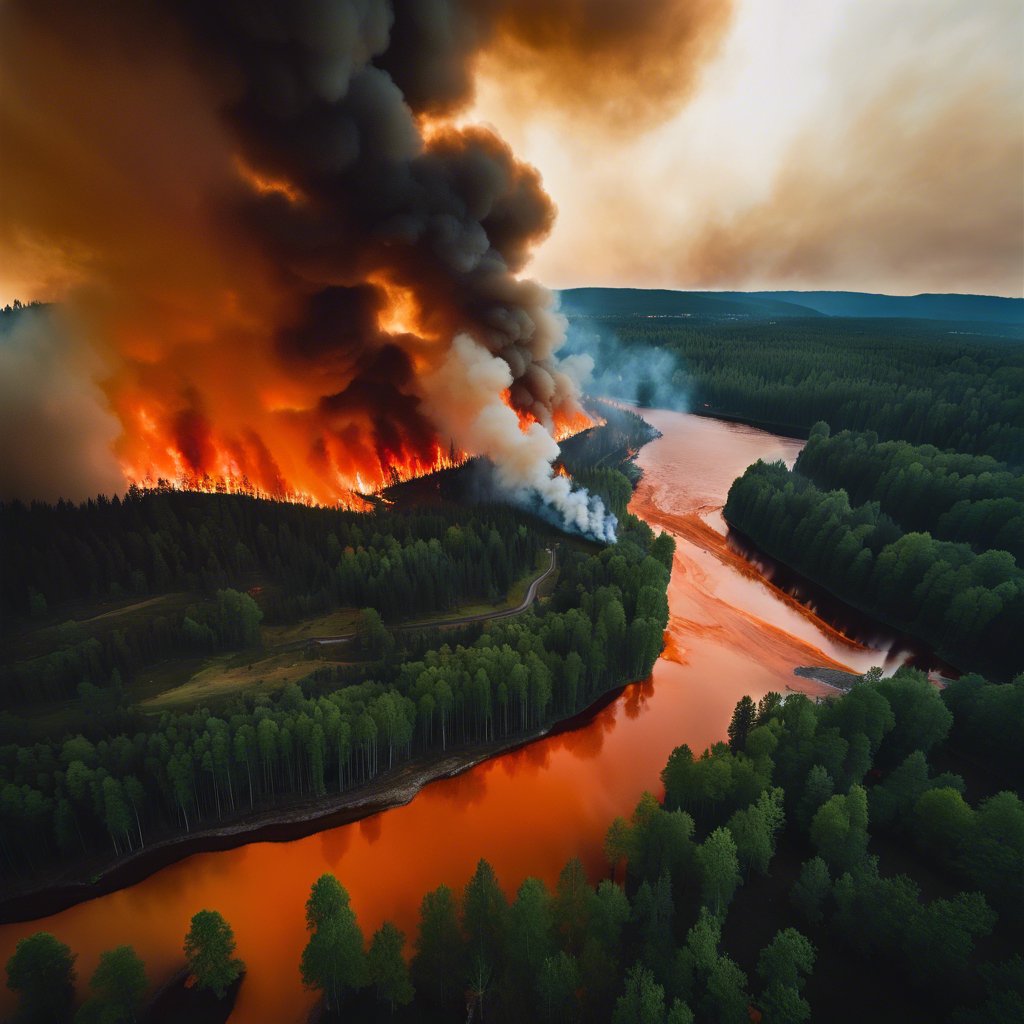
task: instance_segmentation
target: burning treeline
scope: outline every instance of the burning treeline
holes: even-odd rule
[[[555,212],[535,170],[519,162],[492,130],[456,127],[450,118],[470,97],[474,59],[489,48],[528,48],[542,67],[546,36],[537,26],[572,25],[581,55],[590,47],[611,68],[629,68],[659,34],[687,53],[708,23],[720,23],[723,4],[692,4],[681,19],[668,4],[509,0],[302,0],[288,4],[218,1],[81,4],[62,0],[14,0],[3,7],[0,118],[6,153],[3,238],[63,298],[78,331],[106,367],[100,384],[121,428],[115,453],[126,479],[242,482],[265,493],[331,502],[472,453],[489,456],[508,489],[541,497],[578,530],[611,536],[604,511],[550,469],[559,438],[588,424],[578,400],[582,363],[557,359],[564,329],[544,288],[521,276],[534,244],[548,232]],[[565,49],[564,32],[550,31],[554,57]]]

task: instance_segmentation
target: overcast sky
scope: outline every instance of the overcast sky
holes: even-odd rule
[[[587,114],[576,104],[523,96],[521,78],[507,72],[507,61],[484,58],[479,69],[476,102],[462,120],[491,122],[519,155],[537,166],[559,209],[558,222],[530,270],[552,287],[594,284],[696,288],[845,288],[890,292],[957,291],[1021,295],[1024,282],[1024,5],[1013,0],[738,0],[721,45],[703,67],[693,91],[635,129]],[[647,83],[641,67],[634,86],[641,95]]]

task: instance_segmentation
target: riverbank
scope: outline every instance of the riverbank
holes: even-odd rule
[[[644,790],[659,791],[659,774],[673,749],[683,742],[698,751],[721,739],[737,700],[800,685],[792,667],[834,663],[861,671],[879,662],[879,653],[845,643],[763,583],[757,573],[741,573],[681,535],[669,588],[671,655],[658,660],[650,679],[605,696],[609,705],[559,736],[550,735],[424,788],[410,803],[339,828],[324,827],[294,842],[256,842],[184,859],[117,893],[83,902],[57,915],[0,928],[0,961],[29,933],[46,928],[78,954],[78,977],[87,979],[103,950],[130,942],[157,983],[181,968],[181,938],[198,908],[215,908],[230,922],[249,972],[231,1020],[250,1024],[302,1024],[316,997],[303,988],[296,966],[308,938],[302,909],[314,880],[329,871],[344,884],[367,937],[386,920],[415,936],[422,895],[442,883],[460,893],[483,856],[511,897],[524,877],[538,877],[553,889],[568,858],[579,857],[592,881],[608,873],[603,843],[610,821],[630,814]],[[753,460],[795,459],[800,444],[698,417],[664,412],[651,414],[664,438],[642,448],[638,461],[645,474],[630,509],[657,530],[665,517],[679,518],[695,508],[720,507],[733,479]],[[823,695],[829,689],[806,680],[806,692]],[[13,1002],[0,991],[0,1019]]]
[[[17,923],[55,914],[81,903],[123,889],[176,862],[196,854],[230,850],[254,842],[292,842],[325,829],[349,824],[410,803],[423,788],[436,781],[456,777],[487,761],[523,748],[538,740],[581,728],[620,696],[632,680],[606,690],[590,704],[570,716],[523,735],[497,743],[452,749],[440,757],[418,757],[383,772],[368,783],[339,794],[250,812],[202,830],[168,836],[115,860],[95,858],[79,862],[69,871],[55,873],[41,881],[37,879],[21,890],[13,889],[0,898],[0,925]]]
[[[949,680],[958,679],[964,670],[942,658],[929,648],[926,641],[895,624],[875,608],[862,606],[835,592],[826,584],[808,577],[764,550],[749,536],[725,518],[723,507],[722,515],[728,527],[726,541],[739,560],[748,564],[772,586],[842,635],[862,645],[888,648],[889,653],[909,654],[909,665]]]
[[[741,413],[732,413],[709,407],[702,407],[691,409],[692,414],[725,422],[748,426],[780,436],[806,441],[809,435],[809,428],[796,424],[789,424],[771,420],[752,417]]]

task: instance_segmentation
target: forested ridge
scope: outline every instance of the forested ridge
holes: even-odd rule
[[[939,693],[920,672],[904,669],[888,680],[874,669],[846,695],[816,704],[802,695],[767,694],[757,705],[747,696],[737,704],[727,737],[697,757],[686,745],[674,749],[662,773],[663,801],[646,792],[629,818],[612,821],[604,845],[610,875],[594,885],[578,859],[569,860],[552,888],[538,878],[500,879],[483,859],[461,892],[444,885],[424,896],[415,933],[407,937],[391,921],[365,936],[341,881],[326,873],[313,884],[305,910],[309,940],[295,966],[307,987],[323,994],[328,1020],[442,1021],[465,1014],[479,1020],[635,1024],[746,1023],[797,1024],[812,1020],[922,1019],[971,1024],[1018,1021],[1024,1013],[1024,809],[1018,752],[1024,740],[1024,678],[1002,686],[968,675]],[[43,932],[23,941],[8,968],[24,1001],[69,999],[73,952]],[[241,971],[229,925],[212,910],[194,916],[185,949],[198,985],[223,990]],[[137,991],[98,983],[83,1015]],[[130,950],[122,946],[100,960],[109,975],[114,953],[132,979],[143,970]],[[956,770],[983,756],[991,768],[985,782],[967,782]]]
[[[141,715],[129,707],[99,717],[82,735],[60,736],[33,745],[15,741],[0,747],[0,874],[12,879],[48,863],[108,851],[116,855],[139,848],[154,835],[181,834],[226,817],[346,790],[411,757],[527,734],[590,703],[609,688],[647,675],[659,653],[668,613],[666,591],[674,546],[667,534],[659,537],[622,507],[630,485],[615,469],[605,468],[609,503],[623,512],[618,543],[601,548],[581,543],[563,545],[557,588],[542,608],[512,620],[494,621],[453,645],[439,641],[424,651],[414,636],[400,649],[373,608],[364,611],[364,663],[312,666],[304,680],[274,695],[238,696],[211,709]],[[193,528],[186,515],[165,517],[170,508],[209,510],[229,529],[251,539],[264,564],[292,573],[298,588],[315,585],[323,573],[326,588],[350,578],[352,587],[369,585],[375,576],[343,572],[348,561],[363,558],[370,568],[378,556],[389,587],[406,574],[405,565],[421,556],[425,573],[441,562],[456,584],[487,579],[499,557],[505,567],[529,564],[542,540],[510,509],[467,512],[437,511],[369,517],[211,496],[163,494],[131,497],[126,503],[47,510],[52,516],[107,518],[146,512],[171,537],[209,536],[179,561],[185,566],[203,566],[206,554],[228,551],[216,531]],[[218,590],[214,606],[256,605],[247,594]],[[93,530],[91,544],[102,549],[105,536],[125,532],[113,528],[105,535]],[[263,517],[281,515],[277,531],[270,531]],[[313,557],[326,548],[330,561]],[[288,543],[295,562],[281,550]]]
[[[213,590],[254,576],[275,582],[277,592],[266,602],[269,617],[283,621],[334,604],[372,605],[386,618],[452,606],[459,595],[500,591],[535,558],[540,544],[515,511],[504,505],[355,512],[306,506],[245,496],[131,489],[123,498],[102,496],[81,504],[11,503],[0,507],[0,529],[4,538],[1,591],[4,615],[26,616],[73,603],[151,596],[171,590]]]
[[[850,291],[790,290],[754,291],[701,291],[616,287],[580,287],[560,290],[560,310],[568,316],[598,317],[619,316],[680,316],[716,318],[743,316],[750,320],[786,317],[804,318],[818,314],[833,317],[923,319],[996,324],[1002,330],[1020,325],[1024,316],[1024,299],[996,296],[950,293],[929,293],[914,295],[893,295]]]
[[[731,417],[804,437],[816,421],[826,420],[834,430],[875,430],[882,439],[898,439],[992,457],[1019,466],[1024,459],[1024,351],[1019,328],[1006,328],[1007,338],[989,334],[991,327],[934,321],[829,318],[746,321],[685,320],[662,317],[623,316],[579,321],[580,332],[595,337],[593,353],[601,369],[630,366],[623,378],[632,389],[618,396],[635,402],[638,389],[652,395],[660,381],[635,382],[646,348],[663,349],[677,357],[671,387],[680,402],[697,413]]]
[[[903,445],[871,443],[874,438],[843,435],[833,444],[826,424],[818,424],[792,472],[783,463],[756,463],[732,484],[724,511],[727,521],[761,548],[846,601],[922,639],[941,657],[962,668],[980,668],[1006,680],[1024,668],[1020,638],[1024,630],[1024,572],[1012,553],[991,546],[1000,535],[1012,541],[1019,518],[1019,502],[999,501],[1005,517],[992,535],[970,534],[958,541],[941,537],[992,514],[990,491],[1018,487],[1020,478],[989,461],[925,450],[921,455]],[[845,489],[822,490],[804,471],[832,483],[841,465],[854,475],[853,491],[865,499],[857,503]],[[922,530],[906,530],[873,496],[882,493],[893,512],[915,523],[934,521],[939,537]],[[980,462],[989,472],[978,477],[947,471],[950,465],[965,470]],[[942,491],[949,506],[945,510],[935,493]],[[958,498],[961,493],[978,494],[977,506],[973,498]],[[906,513],[893,497],[908,500]]]

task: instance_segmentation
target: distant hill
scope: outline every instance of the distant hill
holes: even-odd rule
[[[775,318],[828,316],[833,317],[911,319],[932,319],[948,321],[1024,324],[1024,299],[964,294],[925,294],[913,296],[894,296],[869,293],[834,291],[768,291],[750,292],[730,291],[712,292],[597,287],[568,289],[560,293],[562,311],[568,315],[611,316],[667,316]]]
[[[562,312],[568,315],[619,316],[637,315],[642,316],[753,317],[816,317],[822,314],[806,305],[799,305],[773,296],[757,297],[744,293],[702,292],[650,289],[587,287],[563,290],[560,294]]]
[[[829,316],[880,318],[909,318],[1018,324],[1024,323],[1024,299],[993,296],[954,293],[905,296],[839,291],[773,291],[769,292],[738,292],[721,294],[741,298],[748,297],[759,300],[770,299],[805,306]]]

